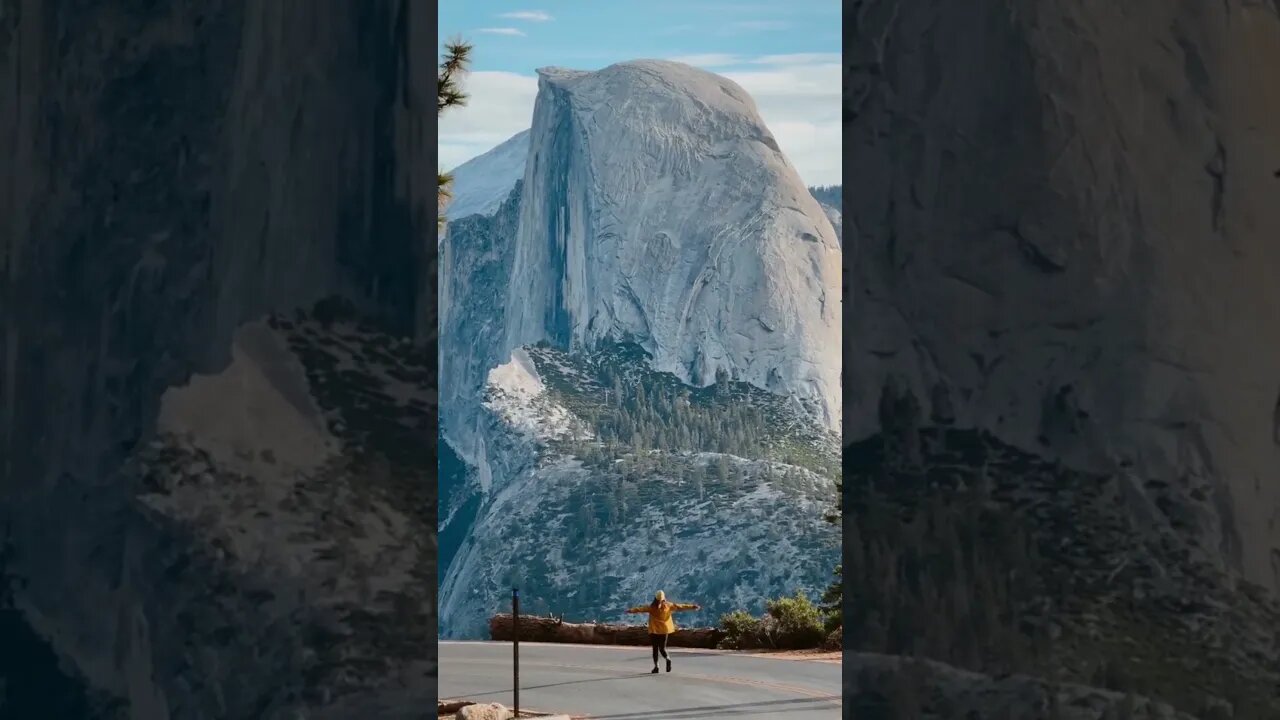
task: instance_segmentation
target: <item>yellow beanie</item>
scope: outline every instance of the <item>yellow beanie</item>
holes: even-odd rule
[[[665,595],[663,591],[659,590],[655,595],[655,599],[660,602],[665,599]]]

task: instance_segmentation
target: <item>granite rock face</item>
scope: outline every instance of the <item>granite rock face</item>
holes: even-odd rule
[[[718,370],[761,388],[802,399],[829,428],[839,428],[839,272],[839,245],[830,223],[777,146],[746,92],[725,78],[678,63],[634,60],[590,73],[553,68],[542,68],[525,173],[506,314],[507,348],[546,340],[565,347],[590,347],[599,341],[634,339],[652,353],[654,366],[701,387],[712,383]]]
[[[1272,717],[1277,647],[1274,626],[1280,578],[1280,445],[1276,441],[1280,325],[1280,94],[1256,69],[1280,63],[1280,16],[1274,3],[1252,1],[1097,3],[1023,0],[975,4],[860,2],[846,9],[845,148],[853,170],[846,189],[845,461],[892,440],[903,466],[888,471],[894,480],[927,478],[909,506],[952,496],[939,488],[959,485],[961,496],[994,484],[1006,497],[977,504],[996,514],[1025,519],[1039,550],[1091,545],[1056,595],[1058,622],[1127,616],[1117,627],[1056,640],[1054,655],[1066,663],[1098,660],[1081,648],[1121,639],[1110,655],[1146,672],[1167,662],[1189,666],[1149,680],[1154,692],[1199,713],[1198,701],[1254,699],[1257,717]],[[1018,462],[1001,469],[984,450],[963,464],[946,457],[955,432],[977,433]],[[1209,641],[1230,670],[1212,676],[1193,670]],[[1065,528],[1035,517],[1047,509],[1072,514]],[[1170,629],[1135,635],[1147,621]],[[1104,502],[1085,499],[1098,488],[1109,488]],[[866,478],[884,478],[884,467],[867,467]],[[936,449],[917,444],[938,437]]]
[[[355,617],[341,605],[364,602],[411,619],[419,654],[401,670],[432,677],[433,588],[417,583],[400,599],[404,572],[434,576],[434,520],[414,514],[434,507],[433,485],[413,491],[395,451],[337,432],[322,408],[323,387],[301,369],[323,362],[323,348],[356,341],[328,335],[309,358],[296,357],[279,331],[245,324],[341,295],[368,348],[434,337],[436,293],[427,219],[434,189],[428,120],[427,12],[408,2],[251,3],[230,0],[206,3],[0,2],[0,136],[5,138],[0,191],[0,483],[15,601],[31,624],[91,686],[125,700],[134,718],[285,717],[304,707],[318,717],[378,716],[434,693],[428,682],[413,689],[369,668],[407,651],[385,649],[384,619]],[[413,381],[369,369],[344,368],[373,385],[419,385],[421,450],[429,456],[434,440],[433,356]],[[248,510],[294,497],[291,509],[266,509],[292,517],[298,544],[267,551],[269,521]],[[398,476],[385,497],[328,512],[341,493],[360,491],[375,465]],[[327,556],[303,536],[341,518],[367,539],[340,540]],[[167,389],[187,385],[195,373],[230,384],[179,412],[172,409],[201,382],[160,402]],[[307,468],[285,479],[268,470],[301,457],[342,461],[346,470]],[[402,578],[353,590],[347,573],[363,563]],[[364,400],[328,412],[365,414],[338,423],[344,429],[373,423]],[[244,400],[239,411],[223,403],[221,424],[205,417],[201,402]],[[386,560],[383,542],[421,533]],[[337,641],[362,649],[342,660],[328,656]],[[250,378],[264,395],[231,393]],[[255,416],[267,397],[275,414]]]
[[[1050,720],[1109,720],[1117,717],[1138,720],[1198,720],[1195,716],[1177,711],[1168,705],[1142,697],[1078,685],[1046,682],[1026,675],[1005,675],[999,678],[959,670],[939,663],[866,653],[845,652],[844,660],[844,707],[851,717],[920,717],[946,719],[957,718],[1046,718]]]
[[[450,221],[439,247],[441,273],[439,286],[440,334],[441,402],[446,411],[440,415],[441,432],[466,461],[473,465],[479,464],[484,454],[479,431],[482,395],[489,371],[509,359],[509,349],[505,348],[506,300],[510,283],[514,253],[513,239],[518,227],[522,183],[517,180],[505,199],[490,216],[476,214]],[[458,191],[467,192],[465,184]]]
[[[1203,480],[1213,488],[1209,511],[1198,515],[1198,534],[1206,552],[1244,578],[1280,590],[1280,445],[1276,440],[1280,339],[1280,95],[1255,69],[1280,63],[1280,18],[1274,4],[1261,2],[1080,4],[1029,0],[961,8],[938,3],[859,2],[849,17],[857,41],[847,45],[846,146],[856,170],[846,198],[852,240],[846,248],[847,290],[845,433],[854,441],[877,431],[877,401],[888,376],[899,375],[922,402],[944,396],[956,423],[988,430],[1011,444],[1082,467],[1124,472],[1187,489]]]
[[[831,222],[836,234],[837,240],[842,243],[842,214],[839,208],[823,204],[821,204],[821,208]]]

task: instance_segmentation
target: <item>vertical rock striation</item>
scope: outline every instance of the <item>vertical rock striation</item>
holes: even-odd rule
[[[830,428],[839,426],[838,299],[836,295],[839,245],[831,225],[779,149],[744,90],[724,78],[675,63],[636,60],[589,73],[551,68],[540,70],[540,91],[535,107],[507,311],[507,348],[544,340],[566,347],[589,347],[598,340],[633,338],[653,354],[655,369],[673,373],[696,386],[710,384],[719,370],[758,387],[803,399]]]
[[[1038,551],[1057,561],[1043,566],[1050,584],[1055,654],[1088,681],[1099,645],[1113,644],[1105,655],[1147,676],[1148,690],[1183,703],[1230,696],[1261,717],[1274,717],[1276,594],[1280,589],[1280,448],[1274,437],[1280,346],[1280,91],[1259,69],[1280,64],[1280,16],[1274,3],[1256,1],[1083,3],[1036,0],[958,4],[869,1],[846,8],[845,147],[852,170],[846,196],[845,462],[865,478],[918,476],[941,503],[952,497],[937,484],[959,484],[982,512],[1005,511],[1026,529]],[[907,469],[874,467],[887,437],[917,441]],[[884,427],[885,396],[917,409],[907,427]],[[1110,622],[1108,629],[1072,630],[1080,618]],[[915,486],[898,481],[887,493],[900,498]],[[961,438],[979,438],[973,453],[955,445]]]
[[[8,570],[20,580],[14,597],[34,626],[95,686],[128,700],[136,718],[271,716],[303,701],[285,696],[304,666],[280,656],[288,646],[306,654],[301,620],[260,615],[244,621],[238,631],[259,632],[260,652],[219,659],[214,648],[193,655],[169,616],[227,567],[180,563],[165,571],[184,540],[142,508],[128,474],[116,472],[129,454],[155,435],[161,394],[196,373],[216,374],[229,364],[235,328],[274,311],[310,306],[326,296],[345,295],[385,333],[428,341],[435,335],[435,270],[428,242],[430,139],[425,12],[414,3],[389,1],[326,3],[84,3],[7,0],[0,4],[0,133],[5,145],[0,187],[0,514],[13,546]],[[224,617],[236,633],[236,610]]]
[[[856,174],[847,196],[852,238],[845,255],[848,278],[845,431],[851,440],[876,432],[879,391],[891,374],[903,377],[921,400],[945,386],[961,424],[987,429],[1009,443],[1093,469],[1127,468],[1140,476],[1185,485],[1201,479],[1214,486],[1217,506],[1202,531],[1221,562],[1248,579],[1280,590],[1280,481],[1280,449],[1274,441],[1274,413],[1280,346],[1280,183],[1280,92],[1253,69],[1280,62],[1280,17],[1269,2],[1144,2],[1119,6],[1030,0],[961,9],[938,4],[860,3],[848,19],[856,32],[847,57],[847,144]]]

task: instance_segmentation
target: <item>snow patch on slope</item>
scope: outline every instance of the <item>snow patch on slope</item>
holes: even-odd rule
[[[544,392],[545,388],[538,374],[537,368],[524,349],[518,348],[513,353],[510,361],[491,370],[489,374],[489,385],[500,388],[519,398],[530,400]]]
[[[524,174],[529,148],[530,130],[524,130],[491,150],[464,163],[452,172],[454,195],[452,202],[446,207],[446,217],[451,220],[476,214],[490,216],[495,213]]]
[[[516,432],[525,438],[546,441],[572,436],[584,438],[591,436],[580,420],[565,408],[549,398],[534,362],[523,348],[518,348],[512,352],[510,361],[491,370],[488,377],[484,407],[492,411]]]
[[[250,323],[239,330],[233,340],[231,365],[219,375],[196,376],[185,386],[169,390],[162,396],[158,432],[184,437],[200,438],[201,447],[223,468],[247,475],[265,471],[275,475],[314,470],[336,455],[337,443],[325,426],[324,418],[312,399],[301,365],[282,340],[263,323]],[[256,452],[265,437],[271,437],[272,461],[266,464]]]
[[[268,567],[280,586],[306,585],[316,592],[323,574],[317,570],[316,557],[337,553],[347,557],[347,576],[326,589],[332,596],[367,603],[374,593],[401,591],[412,582],[411,572],[418,559],[407,540],[420,531],[391,501],[368,494],[368,479],[356,475],[315,400],[304,366],[279,332],[259,321],[238,329],[232,344],[232,364],[219,374],[195,377],[187,386],[171,389],[163,395],[158,437],[143,454],[151,468],[150,490],[138,500],[156,513],[198,527],[204,538],[221,549],[226,559],[245,568]],[[361,336],[351,330],[348,339],[333,334],[326,344],[338,359],[335,372],[361,375],[377,382],[394,398],[410,386],[385,369],[358,362],[344,342]],[[315,507],[309,493],[320,493],[360,521],[346,526],[359,529],[346,538]]]

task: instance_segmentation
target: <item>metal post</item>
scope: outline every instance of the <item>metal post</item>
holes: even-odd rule
[[[515,690],[516,702],[516,718],[520,717],[520,588],[511,588],[511,634],[512,686]]]

